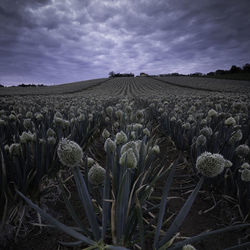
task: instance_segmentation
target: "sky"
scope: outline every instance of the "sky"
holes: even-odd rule
[[[112,0],[0,0],[0,84],[7,86],[23,83],[46,84],[57,84],[106,77],[110,71],[123,73],[132,72],[137,75],[141,72],[153,74],[176,72],[185,74],[197,72],[205,73],[219,69],[228,69],[233,65],[242,66],[250,61],[250,0],[244,0],[122,0],[118,1]]]

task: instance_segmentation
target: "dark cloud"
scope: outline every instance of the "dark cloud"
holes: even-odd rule
[[[123,0],[117,1],[113,0],[21,0],[0,0],[0,83],[9,84],[16,84],[21,82],[34,83],[63,83],[92,78],[105,77],[109,71],[138,73],[144,71],[154,74],[172,72],[188,73],[197,71],[206,72],[220,68],[228,68],[233,64],[242,65],[250,61],[250,40],[249,21],[250,5],[249,0],[226,0],[193,0],[168,1],[162,0]]]

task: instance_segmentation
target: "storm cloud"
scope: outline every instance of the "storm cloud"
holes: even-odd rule
[[[250,9],[249,0],[202,0],[182,0],[178,1],[170,0],[122,0],[118,1],[106,0],[0,0],[0,84],[11,85],[22,83],[33,83],[56,84],[94,78],[107,77],[109,71],[122,72],[132,72],[136,74],[143,72],[154,74],[174,72],[184,73],[201,72],[205,73],[219,68],[228,69],[233,64],[241,66],[250,62],[250,21],[249,17]]]

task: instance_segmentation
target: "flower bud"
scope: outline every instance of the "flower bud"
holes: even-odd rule
[[[74,167],[78,165],[82,159],[83,155],[83,153],[82,149],[76,142],[68,140],[69,139],[63,138],[59,141],[57,152],[60,162],[65,166]]]
[[[104,183],[106,172],[106,170],[98,164],[97,163],[93,165],[90,169],[88,173],[88,178],[90,183],[94,185],[99,185],[103,183]]]

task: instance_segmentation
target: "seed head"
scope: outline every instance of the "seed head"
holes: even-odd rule
[[[208,117],[216,117],[218,113],[216,113],[218,112],[213,109],[210,109],[208,112]]]
[[[105,139],[109,138],[110,136],[110,135],[109,131],[105,128],[102,133],[102,137]]]
[[[202,134],[198,136],[196,140],[196,147],[203,146],[205,145],[207,141],[206,137]]]
[[[36,135],[31,133],[29,130],[29,132],[25,132],[25,130],[20,137],[20,141],[21,143],[25,143],[35,141],[36,137]]]
[[[238,130],[233,134],[229,140],[230,145],[231,144],[235,144],[235,143],[240,141],[241,140],[243,136],[241,130],[240,129]]]
[[[218,154],[213,154],[209,152],[204,152],[197,158],[196,165],[197,170],[203,175],[207,177],[214,177],[218,175],[223,172],[225,165],[225,160],[222,155]]]

